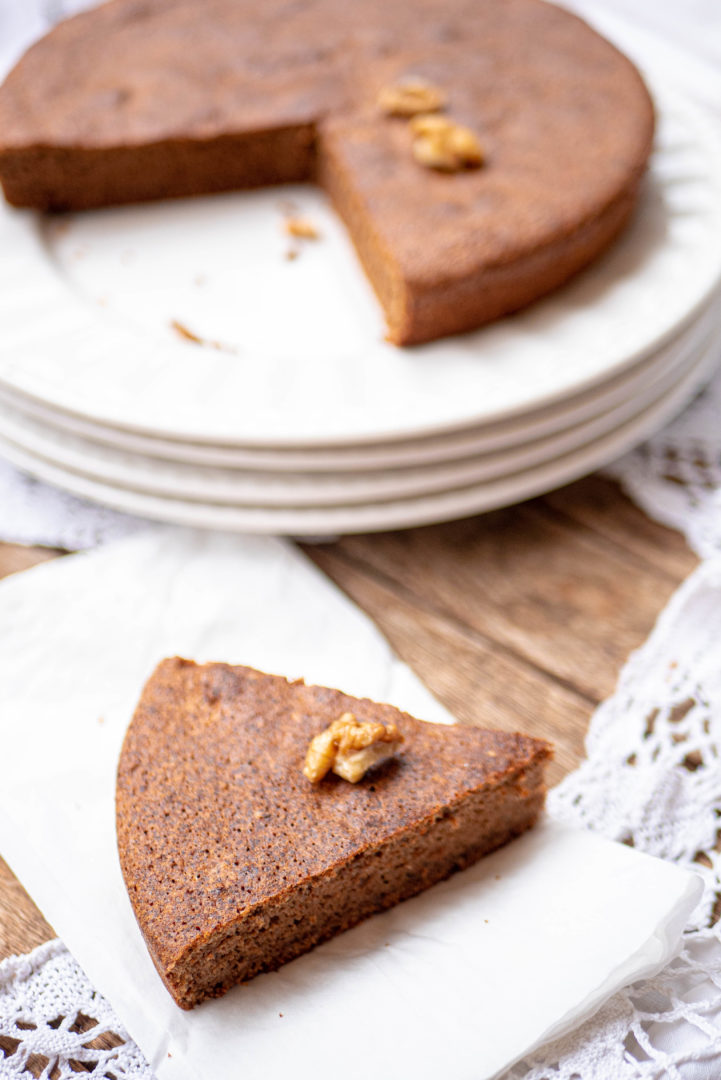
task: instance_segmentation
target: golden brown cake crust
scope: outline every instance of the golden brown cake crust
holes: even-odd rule
[[[268,970],[366,916],[417,892],[532,825],[543,803],[542,768],[551,751],[547,744],[524,736],[423,723],[389,706],[247,669],[220,664],[199,665],[178,658],[162,662],[147,684],[123,745],[117,777],[117,831],[120,862],[132,904],[155,964],[178,1002],[186,1007],[262,970]],[[310,739],[347,711],[358,719],[397,724],[405,738],[395,758],[354,785],[332,775],[313,785],[301,773]],[[351,901],[344,895],[355,872]]]
[[[385,309],[391,340],[404,345],[471,328],[523,305],[561,283],[605,248],[628,218],[651,147],[654,109],[634,65],[578,18],[541,0],[417,0],[412,9],[382,0],[205,0],[202,16],[192,0],[115,0],[62,24],[29,51],[0,89],[0,175],[8,200],[20,206],[72,209],[316,178],[330,190]],[[380,90],[409,75],[425,78],[448,94],[448,114],[477,133],[488,158],[485,167],[447,176],[422,167],[412,157],[408,122],[382,116],[375,104]]]

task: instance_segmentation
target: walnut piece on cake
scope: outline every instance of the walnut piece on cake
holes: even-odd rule
[[[455,172],[468,168],[478,168],[484,163],[484,152],[480,142],[474,132],[447,117],[432,114],[418,116],[412,119],[410,126],[414,137],[413,146],[413,154],[417,162],[426,167],[442,171]]]
[[[313,783],[319,783],[330,771],[352,783],[357,783],[371,767],[393,756],[403,737],[394,724],[384,725],[378,722],[367,722],[359,723],[353,713],[346,712],[327,728],[312,739],[309,745],[303,770],[305,776]]]

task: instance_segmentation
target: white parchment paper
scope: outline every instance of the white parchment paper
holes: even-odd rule
[[[177,653],[198,659],[235,661],[391,702],[430,720],[450,719],[409,670],[395,658],[374,626],[290,545],[277,540],[218,536],[160,528],[122,543],[37,568],[0,584],[0,727],[3,767],[0,794],[0,850],[97,987],[111,1002],[161,1080],[227,1077],[306,1078],[381,1076],[478,1080],[494,1075],[537,1043],[575,1023],[619,987],[656,969],[670,957],[700,890],[696,877],[619,845],[546,821],[530,834],[471,869],[281,968],[187,1014],[174,1005],[154,971],[130,908],[117,861],[114,824],[115,771],[120,745],[143,682],[160,658]]]

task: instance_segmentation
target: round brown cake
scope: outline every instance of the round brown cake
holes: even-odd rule
[[[652,142],[654,108],[635,66],[576,16],[539,0],[417,0],[411,5],[369,0],[205,0],[114,0],[61,24],[27,53],[0,88],[0,179],[11,204],[42,209],[78,209],[294,181],[317,181],[327,189],[345,222],[386,313],[391,341],[407,345],[468,329],[517,309],[559,285],[600,253],[622,229],[633,208]],[[418,163],[409,118],[389,116],[379,105],[383,92],[408,80],[425,81],[443,95],[442,116],[469,129],[483,148],[484,164],[449,173]]]

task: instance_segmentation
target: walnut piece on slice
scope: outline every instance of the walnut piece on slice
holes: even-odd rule
[[[436,112],[444,108],[447,102],[446,96],[440,88],[420,78],[409,77],[381,90],[377,98],[378,107],[389,116],[407,117]]]
[[[412,119],[410,125],[414,137],[413,146],[413,155],[421,165],[441,171],[454,172],[469,168],[477,168],[484,163],[484,151],[475,133],[447,117],[432,114],[416,116]]]
[[[352,783],[358,782],[371,767],[392,756],[403,739],[395,724],[384,725],[378,722],[358,722],[354,714],[349,712],[332,722],[330,726],[312,739],[309,745],[303,770],[305,776],[313,783],[317,783],[331,771]]]

